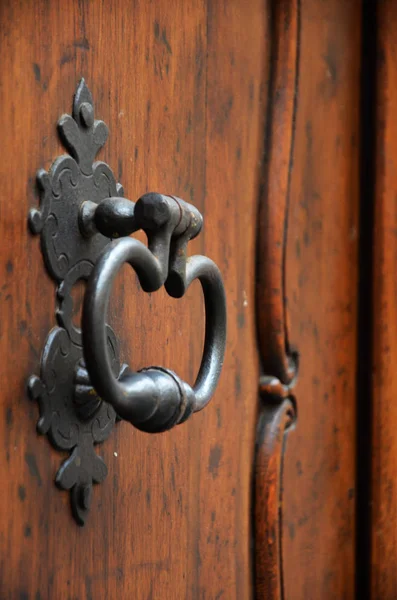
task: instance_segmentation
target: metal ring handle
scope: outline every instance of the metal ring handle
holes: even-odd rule
[[[202,361],[196,381],[192,388],[174,373],[161,367],[152,367],[134,373],[128,369],[117,379],[113,373],[107,349],[106,317],[112,285],[117,273],[124,263],[129,263],[137,274],[144,291],[157,291],[164,283],[163,268],[160,261],[144,244],[133,238],[123,238],[109,244],[98,260],[88,281],[84,302],[82,326],[84,353],[87,369],[92,383],[98,394],[106,401],[112,404],[119,416],[128,421],[138,428],[150,432],[164,431],[187,419],[190,414],[204,408],[212,397],[219,379],[224,357],[226,336],[226,298],[220,271],[214,262],[203,256],[194,256],[187,259],[184,275],[172,273],[174,282],[166,282],[167,291],[174,296],[182,296],[194,279],[200,279],[205,301],[205,340]],[[175,274],[181,279],[179,285],[175,285]]]

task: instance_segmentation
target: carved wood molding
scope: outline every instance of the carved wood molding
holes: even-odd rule
[[[274,0],[271,9],[271,29],[272,43],[268,106],[266,118],[265,158],[260,192],[257,249],[257,287],[256,292],[258,339],[262,371],[260,386],[261,405],[256,450],[254,477],[255,590],[257,599],[280,600],[284,599],[282,541],[282,494],[283,460],[287,433],[296,420],[296,406],[291,394],[297,374],[298,354],[290,342],[285,288],[286,272],[286,248],[289,213],[290,180],[292,167],[299,78],[300,0]]]
[[[282,484],[283,462],[286,438],[286,433],[294,423],[296,414],[294,403],[288,398],[279,403],[271,404],[262,408],[258,429],[256,461],[254,474],[255,478],[255,575],[256,598],[266,600],[283,599],[282,554]]]
[[[272,8],[271,27],[272,44],[268,108],[266,120],[265,159],[260,192],[257,249],[257,306],[259,343],[263,372],[275,376],[285,385],[293,380],[296,370],[296,353],[290,346],[285,291],[285,262],[291,173],[293,156],[295,120],[297,101],[299,74],[298,68],[299,58],[299,0],[274,0]]]

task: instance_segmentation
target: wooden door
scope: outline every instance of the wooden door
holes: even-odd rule
[[[1,49],[0,111],[2,127],[1,194],[0,386],[0,597],[7,599],[175,599],[322,598],[354,598],[355,577],[356,395],[359,160],[360,36],[360,2],[304,0],[165,1],[117,0],[1,1],[0,6]],[[55,321],[55,286],[44,267],[38,238],[28,233],[27,211],[38,204],[36,170],[48,167],[63,150],[55,126],[61,114],[71,112],[73,95],[82,76],[93,94],[96,116],[108,124],[111,136],[98,157],[110,165],[131,200],[151,190],[173,194],[194,204],[204,216],[204,232],[189,245],[190,254],[206,254],[220,266],[226,290],[228,321],[226,354],[220,381],[211,405],[179,427],[158,435],[145,434],[121,421],[98,451],[108,465],[108,478],[95,488],[90,513],[83,528],[72,519],[68,493],[58,491],[53,481],[63,455],[53,449],[45,436],[37,436],[38,406],[27,397],[26,383],[31,373],[38,373],[43,344]],[[200,362],[204,332],[204,309],[199,286],[194,284],[182,300],[173,300],[162,290],[151,295],[143,293],[130,269],[123,268],[113,291],[109,319],[120,341],[122,359],[134,370],[153,364],[164,365],[192,384]],[[75,294],[77,314],[80,289]]]
[[[129,2],[24,2],[1,2],[1,121],[3,125],[1,228],[2,243],[1,260],[1,440],[1,598],[248,598],[250,594],[250,479],[252,474],[258,370],[254,320],[254,277],[258,160],[262,135],[262,85],[268,46],[263,2]],[[227,353],[220,383],[210,408],[167,434],[147,435],[122,422],[99,450],[110,470],[105,482],[95,487],[90,513],[84,528],[79,528],[71,517],[68,493],[57,491],[53,480],[62,457],[35,430],[39,409],[27,398],[26,381],[31,373],[38,373],[41,350],[49,330],[55,325],[55,286],[44,268],[38,239],[27,232],[28,209],[38,205],[35,171],[48,167],[62,151],[55,126],[62,113],[71,113],[74,90],[83,76],[94,98],[96,117],[106,121],[111,134],[99,158],[110,164],[127,197],[134,200],[147,191],[169,192],[192,202],[205,216],[205,232],[192,243],[190,253],[208,254],[220,267],[227,291],[228,329]],[[130,269],[124,268],[113,292],[110,320],[120,339],[123,358],[134,370],[152,364],[165,365],[192,383],[201,358],[204,329],[203,303],[199,286],[194,285],[182,301],[170,300],[164,290],[149,296],[140,290]]]

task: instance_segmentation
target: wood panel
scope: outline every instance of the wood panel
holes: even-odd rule
[[[257,432],[254,479],[255,592],[258,599],[281,600],[284,596],[284,564],[282,547],[283,493],[283,467],[287,434],[296,418],[296,405],[291,396],[297,374],[298,358],[297,352],[291,347],[287,314],[285,278],[286,244],[289,217],[291,172],[295,135],[294,125],[299,91],[300,0],[285,0],[272,3],[270,24],[271,38],[270,62],[266,73],[269,84],[265,91],[267,95],[263,167],[259,196],[257,255],[257,288],[256,295],[259,350],[261,362],[261,373],[259,390],[261,400]]]
[[[264,156],[260,194],[258,222],[258,240],[257,299],[258,329],[262,368],[265,374],[274,376],[286,385],[290,383],[296,374],[296,352],[291,348],[286,300],[285,277],[286,243],[289,219],[291,170],[294,153],[296,111],[299,94],[300,0],[283,0],[272,4],[270,27],[271,37],[271,55],[267,73],[269,81],[265,129]]]
[[[288,398],[281,400],[273,398],[273,403],[269,396],[264,396],[262,408],[258,425],[257,448],[255,464],[255,508],[254,512],[255,552],[255,596],[258,600],[263,599],[280,600],[284,598],[284,567],[282,547],[283,491],[283,472],[287,433],[295,425],[296,415],[294,403]]]
[[[374,107],[376,144],[374,151],[375,161],[375,188],[373,278],[373,305],[372,406],[372,452],[371,513],[371,598],[386,600],[397,597],[397,576],[395,566],[395,558],[397,550],[397,480],[396,476],[397,450],[396,428],[397,424],[396,398],[397,392],[397,374],[396,370],[397,350],[397,286],[396,281],[397,259],[397,207],[396,200],[397,178],[397,149],[395,133],[397,129],[397,42],[395,34],[397,25],[397,5],[389,0],[377,4],[377,20],[376,79],[372,80],[376,88],[376,103]]]
[[[265,160],[259,223],[257,304],[263,376],[261,380],[262,407],[258,431],[255,479],[256,592],[258,598],[322,598],[355,598],[356,388],[359,169],[360,27],[361,4],[357,1],[348,4],[335,0],[323,4],[313,0],[272,2],[272,42],[269,103],[266,126]],[[299,369],[295,380],[294,347],[299,355]],[[293,433],[287,433],[297,410],[297,418]]]
[[[254,304],[255,227],[257,188],[256,177],[262,114],[260,92],[267,55],[266,5],[260,0],[205,2],[118,0],[105,3],[76,0],[31,2],[4,0],[0,6],[2,73],[0,77],[0,117],[2,133],[0,224],[1,240],[0,351],[3,358],[0,369],[0,477],[3,485],[0,497],[0,594],[2,598],[171,598],[248,598],[251,591],[249,533],[250,483],[253,453],[258,373],[255,343]],[[36,205],[35,170],[48,167],[61,150],[54,127],[61,112],[70,112],[75,86],[83,75],[92,91],[97,115],[109,124],[110,138],[100,157],[111,165],[131,200],[151,189],[176,194],[194,203],[205,216],[204,232],[192,245],[192,252],[204,252],[218,263],[224,275],[228,307],[228,342],[224,368],[217,394],[207,410],[173,432],[150,437],[122,422],[100,450],[110,470],[106,481],[95,489],[91,513],[84,529],[77,528],[70,514],[67,493],[60,493],[52,483],[60,458],[34,430],[39,410],[27,400],[25,385],[28,375],[38,371],[41,347],[54,321],[54,286],[45,273],[38,241],[27,234],[27,209]],[[124,269],[113,294],[111,321],[121,339],[123,356],[133,368],[162,363],[192,383],[202,350],[203,309],[196,285],[182,302],[172,301],[162,292],[148,297],[139,290],[129,270]]]
[[[285,598],[303,598],[354,598],[355,571],[356,389],[358,242],[360,61],[361,45],[360,21],[361,2],[301,0],[301,15],[299,87],[295,125],[295,143],[291,175],[290,209],[288,225],[285,274],[290,340],[299,350],[299,376],[294,390],[298,414],[295,431],[289,435],[284,457],[283,519],[283,551]]]

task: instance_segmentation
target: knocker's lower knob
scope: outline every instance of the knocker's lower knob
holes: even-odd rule
[[[170,429],[174,426],[185,421],[194,410],[194,393],[191,387],[180,379],[173,371],[160,367],[152,367],[143,369],[136,373],[131,372],[125,363],[121,368],[118,380],[129,389],[129,393],[139,395],[145,393],[145,403],[141,405],[139,414],[135,406],[129,402],[114,405],[118,417],[131,423],[141,430],[150,433],[158,433]],[[92,386],[84,361],[80,361],[76,367],[75,374],[75,387],[74,400],[76,412],[83,421],[88,421],[100,410],[103,400]]]
[[[142,421],[137,414],[136,406],[128,400],[114,406],[118,415],[131,423],[140,430],[150,433],[156,433],[165,431],[186,420],[193,413],[195,396],[191,387],[180,379],[174,372],[161,367],[150,367],[135,373],[126,372],[120,382],[128,388],[130,399],[132,395],[142,395],[144,389],[144,400],[140,405]]]

